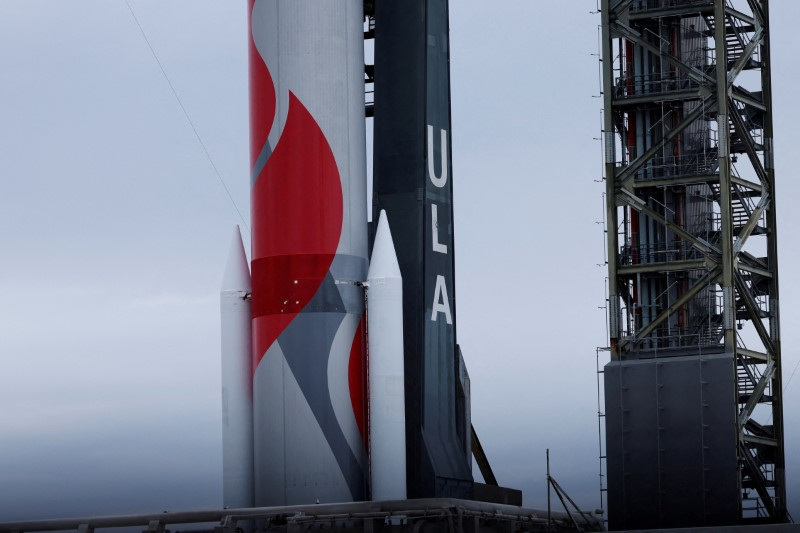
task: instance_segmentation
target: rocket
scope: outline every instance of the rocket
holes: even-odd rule
[[[403,282],[386,212],[380,212],[370,265],[367,259],[366,147],[364,92],[363,0],[249,0],[249,23],[252,250],[249,271],[238,231],[235,235],[222,293],[224,503],[226,507],[274,506],[366,500],[370,492],[373,500],[406,499],[407,449]]]
[[[251,286],[250,273],[244,248],[238,227],[235,227],[220,295],[221,327],[221,353],[223,453],[223,506],[227,508],[253,507],[253,448],[252,425],[251,318],[250,294]]]
[[[364,100],[363,0],[249,0],[252,254],[252,349],[254,500],[256,507],[365,500],[367,484],[364,283],[367,274],[366,155]]]
[[[377,219],[380,210],[385,210],[390,222],[403,279],[407,470],[407,489],[409,498],[450,497],[470,499],[474,493],[471,458],[468,452],[469,430],[467,396],[462,385],[456,335],[455,272],[453,203],[452,128],[450,112],[449,0],[410,1],[374,1],[376,26],[374,50],[375,66],[373,137],[373,217]]]
[[[402,278],[386,213],[381,211],[375,237],[367,281],[369,369],[370,472],[372,500],[406,500],[406,450],[404,353],[403,334],[403,293]]]

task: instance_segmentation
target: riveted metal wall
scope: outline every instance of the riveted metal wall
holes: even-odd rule
[[[605,366],[605,388],[607,431],[608,515],[610,529],[636,529],[726,525],[739,523],[735,410],[730,399],[734,396],[733,359],[731,354],[612,362]]]

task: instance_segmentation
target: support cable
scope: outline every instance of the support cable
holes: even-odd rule
[[[799,359],[793,370],[783,389],[783,392],[785,392],[789,385],[793,377],[800,366],[800,361]]]
[[[245,229],[250,233],[250,229],[248,224],[241,212],[220,172],[201,137],[194,123],[190,117],[175,88],[172,83],[154,49],[134,11],[129,0],[124,0],[127,6],[133,19],[158,66],[172,93],[180,107],[197,140],[219,181],[237,213]]]

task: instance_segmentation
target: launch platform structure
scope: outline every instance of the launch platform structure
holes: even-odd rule
[[[775,182],[768,0],[602,0],[602,57],[611,362],[605,368],[609,528],[672,527],[786,521]]]

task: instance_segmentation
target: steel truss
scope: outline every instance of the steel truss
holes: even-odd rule
[[[608,232],[609,314],[612,360],[718,353],[733,353],[736,375],[741,513],[743,521],[786,522],[777,248],[768,0],[651,0],[602,0],[602,61],[603,69],[605,166]]]

